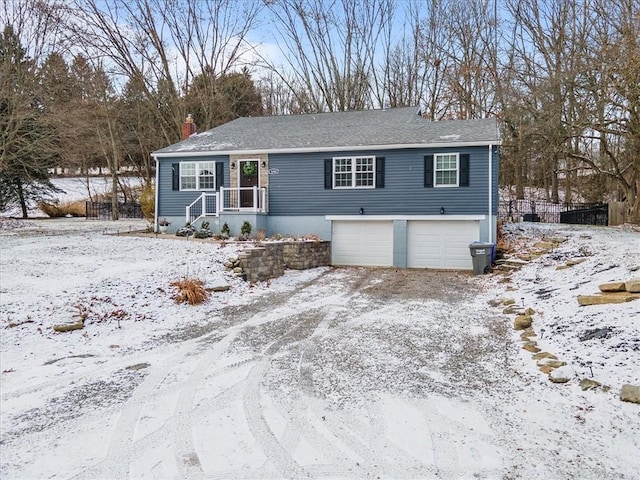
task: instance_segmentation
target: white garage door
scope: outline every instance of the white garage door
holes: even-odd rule
[[[393,223],[389,221],[332,221],[332,265],[373,266],[393,266]]]
[[[473,269],[469,248],[469,244],[479,240],[479,221],[409,221],[407,227],[407,265],[411,268]]]

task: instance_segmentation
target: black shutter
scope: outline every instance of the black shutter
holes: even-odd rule
[[[460,162],[459,169],[460,167],[459,182],[459,186],[469,186],[469,154],[460,154]]]
[[[179,163],[175,163],[173,164],[172,165],[172,189],[175,190],[180,190],[180,165]]]
[[[384,188],[385,184],[385,157],[377,157],[375,161],[376,172],[375,179],[375,188]]]
[[[434,160],[434,155],[424,155],[424,187],[433,187],[433,174],[434,168],[433,164]]]
[[[324,159],[324,189],[332,189],[333,183],[333,159]]]
[[[216,182],[215,189],[219,191],[220,187],[224,186],[224,163],[222,162],[216,162],[215,167]]]

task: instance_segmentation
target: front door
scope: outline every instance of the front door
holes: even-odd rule
[[[259,185],[258,180],[259,173],[258,172],[258,160],[240,160],[239,165],[239,172],[240,178],[239,182],[240,190],[240,208],[257,208],[257,205],[254,205],[254,192],[252,187],[255,187]]]

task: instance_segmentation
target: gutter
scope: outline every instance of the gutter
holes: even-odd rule
[[[493,229],[492,206],[492,173],[493,157],[492,159],[493,151],[493,145],[489,143],[489,147],[488,168],[489,168],[488,175],[488,217],[489,221],[488,230],[488,243],[493,243]]]
[[[158,209],[159,203],[158,205],[159,195],[159,162],[157,157],[154,157],[156,165],[155,191],[155,197],[154,220],[154,232],[158,231]]]
[[[419,149],[434,148],[453,148],[487,146],[491,148],[497,143],[493,141],[448,142],[413,144],[362,145],[321,147],[322,146],[293,148],[276,148],[233,150],[211,150],[201,151],[179,150],[168,152],[152,152],[151,155],[157,160],[161,158],[217,156],[232,155],[282,154],[291,153],[310,153],[362,151],[375,150]]]

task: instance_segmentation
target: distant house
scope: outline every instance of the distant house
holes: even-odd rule
[[[468,246],[473,241],[495,242],[498,198],[499,137],[496,119],[430,122],[424,119],[417,107],[392,109],[248,118],[241,118],[198,134],[190,117],[182,128],[185,140],[152,153],[157,163],[157,218],[168,218],[174,227],[207,219],[215,230],[226,222],[235,236],[244,221],[250,221],[254,232],[264,229],[268,236],[316,234],[332,243],[332,262],[336,265],[350,265],[466,269],[473,268]]]

